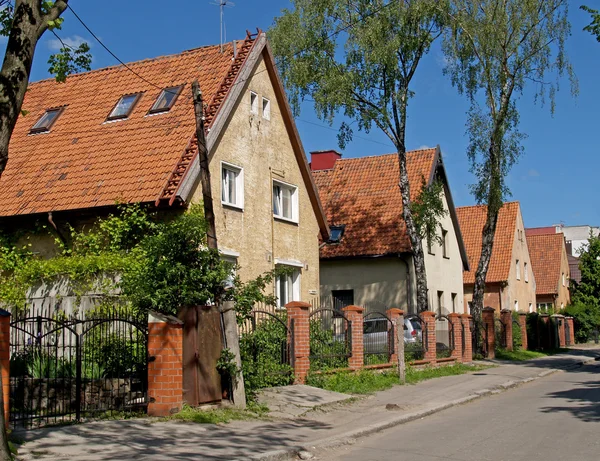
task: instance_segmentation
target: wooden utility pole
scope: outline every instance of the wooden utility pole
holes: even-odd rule
[[[207,232],[207,243],[209,248],[214,249],[218,249],[216,232],[215,218],[213,206],[211,183],[209,167],[208,152],[204,126],[204,115],[202,94],[200,90],[198,80],[193,81],[192,88],[196,126],[196,133],[200,166],[200,174],[204,212],[208,227]]]

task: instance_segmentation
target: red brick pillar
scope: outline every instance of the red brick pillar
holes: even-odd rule
[[[539,318],[541,323],[539,327],[540,347],[541,349],[546,350],[552,348],[551,341],[551,334],[550,330],[551,326],[550,319],[548,314],[540,314]]]
[[[472,362],[473,355],[472,346],[472,339],[471,324],[472,316],[469,314],[461,314],[461,320],[464,331],[465,346],[462,352],[462,362],[465,363]]]
[[[291,344],[292,356],[295,377],[294,384],[303,384],[310,367],[309,310],[311,306],[309,303],[295,301],[284,305],[287,311],[288,327],[288,331],[293,333],[293,344]]]
[[[509,352],[513,350],[513,340],[512,325],[513,327],[512,318],[512,312],[508,309],[503,309],[500,314],[501,322],[503,323],[505,330],[505,334],[506,348]]]
[[[347,318],[351,323],[351,339],[352,351],[348,361],[350,369],[361,369],[364,365],[364,354],[363,331],[363,315],[364,309],[363,307],[351,305],[352,306],[347,306],[342,309]]]
[[[564,348],[566,346],[565,325],[565,319],[564,315],[556,314],[551,317],[553,317],[553,321],[556,322],[557,326],[558,333],[559,345],[560,348]]]
[[[386,311],[386,314],[389,318],[394,326],[393,332],[389,332],[388,337],[393,345],[393,353],[390,358],[390,363],[397,363],[398,359],[397,340],[397,336],[399,331],[403,338],[404,332],[404,311],[400,309],[396,308],[391,308]]]
[[[524,350],[528,350],[527,326],[527,314],[525,313],[519,313],[519,322],[521,333],[522,349]]]
[[[495,332],[494,315],[495,311],[494,308],[489,307],[485,307],[482,311],[482,321],[487,333],[487,350],[488,354],[487,358],[491,359],[495,358]]]
[[[183,322],[174,317],[151,313],[148,322],[148,354],[149,358],[148,371],[148,394],[149,398],[148,411],[148,416],[166,416],[177,412],[181,409],[183,401]]]
[[[461,315],[456,313],[447,314],[451,324],[451,325],[454,342],[454,347],[451,353],[451,358],[455,358],[457,362],[461,362],[463,354],[462,347],[462,328]]]
[[[6,425],[7,427],[9,422],[10,376],[10,314],[7,310],[0,309],[0,372],[1,372],[3,388],[2,388],[4,403],[4,412]]]
[[[430,311],[424,311],[419,314],[423,322],[422,328],[424,336],[426,333],[426,338],[427,339],[423,338],[424,343],[426,341],[424,345],[426,348],[424,356],[424,360],[428,361],[432,364],[435,364],[437,356],[436,351],[436,328],[435,313]]]
[[[574,321],[573,317],[566,317],[564,321],[568,323],[570,334],[570,340],[568,344],[566,345],[571,346],[575,344],[575,336],[574,325]]]

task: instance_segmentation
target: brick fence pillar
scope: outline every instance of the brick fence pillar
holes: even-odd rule
[[[565,316],[558,314],[552,315],[552,317],[557,326],[558,334],[558,346],[563,349],[566,345],[565,324]]]
[[[150,312],[148,322],[148,355],[149,359],[148,370],[148,394],[149,398],[148,411],[148,416],[166,416],[177,412],[181,409],[183,401],[183,322],[173,317]]]
[[[363,315],[364,309],[363,307],[351,305],[343,308],[342,311],[351,323],[351,344],[352,348],[351,355],[348,362],[350,369],[361,369],[364,365],[364,353],[363,330]]]
[[[471,324],[472,316],[469,314],[461,314],[461,321],[464,332],[464,342],[465,346],[462,352],[462,363],[472,362],[473,355],[472,346],[472,339]]]
[[[495,358],[495,327],[494,316],[495,310],[491,307],[485,307],[482,311],[482,321],[487,333],[487,351],[488,355],[487,358],[491,359]]]
[[[539,340],[540,348],[544,350],[548,350],[548,349],[552,348],[551,343],[551,324],[550,319],[548,314],[540,314],[538,318],[540,324],[538,328],[539,334]]]
[[[461,362],[463,354],[462,345],[462,328],[461,315],[456,313],[450,313],[448,315],[452,328],[454,347],[451,353],[451,358],[455,358],[457,362]]]
[[[292,353],[292,363],[294,370],[295,377],[294,384],[303,384],[310,367],[310,344],[309,321],[309,310],[311,306],[309,303],[295,301],[284,305],[287,311],[288,327],[290,334],[290,341],[294,340],[290,345]]]
[[[575,344],[575,336],[574,325],[574,321],[573,317],[567,317],[566,316],[565,321],[568,325],[570,334],[569,336],[569,340],[570,340],[567,345],[567,346],[571,346]]]
[[[513,326],[512,319],[512,312],[508,309],[502,309],[501,312],[500,317],[505,329],[505,334],[506,348],[509,352],[513,350],[513,335],[512,330]]]
[[[0,370],[2,378],[2,391],[4,406],[5,423],[8,427],[9,419],[10,389],[10,319],[11,314],[7,310],[0,309]]]
[[[522,349],[524,350],[528,350],[527,326],[527,314],[525,313],[519,313],[518,317],[521,334]]]
[[[423,322],[422,328],[424,337],[426,334],[426,338],[422,340],[427,343],[423,345],[426,347],[424,356],[424,360],[428,361],[432,364],[436,364],[437,355],[436,342],[436,326],[435,313],[430,311],[424,311],[419,314]]]
[[[398,359],[397,341],[398,329],[404,338],[404,311],[400,309],[396,308],[391,308],[386,311],[386,314],[389,318],[394,326],[393,333],[391,330],[388,334],[388,338],[393,346],[392,348],[393,352],[390,358],[390,363],[397,363]]]

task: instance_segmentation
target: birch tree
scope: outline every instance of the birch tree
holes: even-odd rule
[[[402,213],[411,245],[416,276],[417,311],[428,311],[427,280],[422,242],[423,234],[435,232],[435,229],[419,229],[411,205],[410,187],[407,170],[406,141],[407,107],[413,94],[411,84],[421,60],[428,52],[432,43],[441,35],[444,25],[446,0],[297,0],[292,0],[293,10],[284,10],[269,33],[275,54],[279,59],[278,67],[282,75],[295,115],[299,114],[300,102],[313,99],[317,117],[331,124],[337,114],[343,113],[353,122],[342,122],[337,141],[342,149],[352,138],[354,126],[368,133],[374,126],[387,135],[396,148],[399,162],[399,184],[402,200]]]
[[[472,313],[477,321],[481,316],[486,277],[492,252],[499,211],[509,192],[506,181],[507,174],[523,152],[522,142],[525,136],[519,129],[519,112],[516,103],[528,86],[534,94],[534,100],[541,104],[548,103],[552,113],[555,108],[555,95],[563,76],[569,77],[572,94],[577,94],[577,81],[565,51],[565,43],[571,31],[567,16],[568,0],[452,0],[449,12],[450,26],[444,35],[443,46],[447,60],[446,72],[459,92],[466,95],[470,102],[467,123],[469,142],[467,153],[471,163],[471,170],[477,179],[471,189],[478,203],[487,205],[487,215],[482,234],[483,240],[480,259],[477,266],[473,296]]]

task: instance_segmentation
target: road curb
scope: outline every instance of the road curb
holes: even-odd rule
[[[554,368],[542,371],[535,376],[516,380],[510,380],[491,389],[483,389],[463,398],[456,399],[447,403],[430,408],[413,412],[378,423],[353,430],[341,435],[329,437],[318,440],[310,445],[298,445],[288,448],[269,451],[249,458],[254,461],[284,461],[298,458],[299,452],[307,452],[313,455],[317,452],[355,443],[357,439],[368,436],[393,427],[426,417],[453,407],[474,401],[490,395],[495,395],[526,383],[532,382],[555,373],[579,367],[600,360],[600,356],[581,361],[574,364],[559,368]]]

